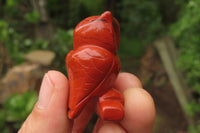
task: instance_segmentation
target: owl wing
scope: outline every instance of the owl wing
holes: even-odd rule
[[[82,47],[76,50],[69,53],[66,61],[69,80],[70,87],[68,107],[68,116],[71,118],[75,118],[84,107],[91,98],[95,96],[99,96],[103,95],[100,93],[105,93],[107,90],[111,88],[119,71],[120,70],[117,68],[117,64],[119,67],[119,63],[118,65],[115,60],[115,56],[108,51],[102,48],[94,46],[89,46],[91,47]],[[110,78],[110,81],[105,80]],[[112,70],[114,69],[118,69],[118,70]]]

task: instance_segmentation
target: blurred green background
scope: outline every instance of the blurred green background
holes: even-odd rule
[[[0,78],[3,78],[12,66],[20,65],[25,62],[24,56],[29,53],[36,50],[48,50],[54,52],[56,56],[52,64],[46,68],[58,70],[66,74],[65,61],[65,57],[72,48],[73,42],[73,29],[81,20],[89,16],[98,15],[107,10],[111,11],[114,17],[119,21],[121,30],[120,37],[119,55],[121,60],[122,67],[121,71],[125,71],[133,73],[139,76],[138,72],[141,66],[141,61],[146,51],[152,44],[156,40],[165,36],[171,36],[176,44],[178,59],[176,63],[177,68],[182,71],[184,78],[184,82],[189,86],[185,93],[191,93],[190,102],[188,105],[188,113],[195,118],[195,125],[186,124],[181,129],[177,125],[165,131],[171,133],[181,132],[200,133],[200,126],[199,122],[200,114],[200,25],[200,1],[198,0],[151,0],[64,0],[0,0]],[[37,99],[37,94],[35,89],[24,93],[16,93],[0,104],[0,131],[3,133],[12,133],[17,131],[24,120],[31,111],[33,106]],[[159,132],[159,123],[163,120],[162,115],[156,119],[154,132]],[[153,82],[150,78],[149,81],[144,83],[144,86],[147,86]],[[90,127],[85,132],[91,132]],[[158,93],[155,97],[159,97]],[[154,97],[154,93],[151,95]]]

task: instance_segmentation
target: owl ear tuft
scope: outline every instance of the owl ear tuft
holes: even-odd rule
[[[98,19],[102,19],[107,21],[111,23],[112,23],[112,18],[113,20],[112,15],[110,11],[105,11],[107,12],[102,13]]]

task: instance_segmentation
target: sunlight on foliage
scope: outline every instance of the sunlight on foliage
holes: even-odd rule
[[[26,21],[34,24],[38,23],[39,21],[40,16],[38,12],[37,11],[33,11],[29,13],[26,13],[24,17]]]
[[[199,25],[200,21],[200,1],[198,0],[189,0],[187,4],[186,4],[182,7],[182,11],[180,14],[179,20],[174,24],[171,26],[171,30],[170,33],[174,36],[175,40],[177,43],[180,50],[179,51],[179,60],[177,63],[178,68],[182,70],[185,74],[185,80],[190,88],[189,89],[195,93],[199,94],[200,95],[200,47],[200,37],[199,39],[200,33],[200,29]],[[194,98],[188,106],[188,113],[193,116],[200,114],[200,98],[198,97],[194,97]],[[189,129],[191,133],[196,133],[194,127]]]
[[[5,125],[7,123],[15,122],[14,125],[15,128],[18,129],[19,129],[24,120],[25,120],[32,110],[35,103],[36,103],[37,99],[37,95],[35,91],[30,91],[32,92],[26,92],[22,94],[15,94],[6,100],[3,104],[2,110],[1,108],[0,111],[0,130],[4,131],[8,130]]]

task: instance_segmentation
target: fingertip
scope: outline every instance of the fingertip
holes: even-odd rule
[[[68,99],[69,85],[67,77],[62,73],[58,71],[52,70],[50,72],[49,70],[47,74],[48,76],[50,81],[52,82],[53,86],[54,90],[53,88],[53,93],[52,98],[50,102],[49,108],[50,108],[55,111],[57,112],[59,111],[56,111],[57,109],[58,108],[64,112],[68,111],[67,110]]]
[[[130,73],[124,72],[123,72],[119,74],[116,80],[114,87],[122,92],[126,90],[128,88],[143,88],[142,85],[141,80],[140,82],[139,78],[136,78],[138,77]]]
[[[133,74],[124,72],[119,74],[116,80],[114,87],[124,93],[125,104],[124,107],[125,114],[124,118],[121,122],[122,126],[130,132],[150,133],[153,129],[153,125],[155,117],[156,111],[155,112],[155,107],[153,99],[149,93],[145,90],[143,89],[141,81],[134,75]]]
[[[126,132],[119,124],[112,122],[107,122],[103,124],[99,130],[98,133],[126,133]]]
[[[47,74],[48,74],[49,78],[54,86],[56,88],[60,89],[64,89],[68,88],[68,80],[66,76],[62,73],[58,71],[53,70],[49,70]]]
[[[125,90],[124,94],[125,102],[124,111],[125,109],[125,117],[121,122],[124,127],[130,132],[151,133],[153,129],[153,125],[156,113],[153,99],[149,93],[145,90],[140,88],[130,88],[126,90]]]
[[[50,71],[44,76],[40,90],[39,99],[31,113],[26,120],[23,125],[20,132],[24,131],[25,132],[30,132],[34,133],[41,132],[45,133],[47,132],[51,133],[60,132],[71,132],[72,125],[72,121],[67,118],[67,110],[68,90],[68,81],[64,74],[61,73],[57,71]]]

